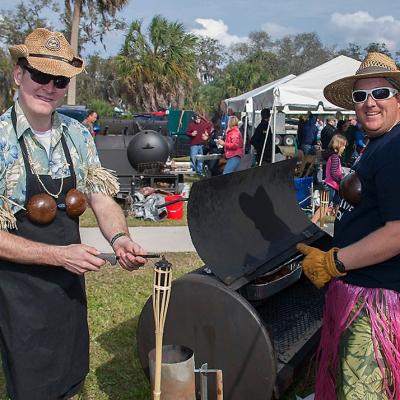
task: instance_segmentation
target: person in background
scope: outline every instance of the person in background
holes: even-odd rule
[[[341,157],[345,149],[347,144],[347,140],[343,135],[335,134],[332,138],[328,146],[328,150],[330,154],[327,161],[324,181],[329,190],[329,200],[330,204],[335,208],[339,205],[340,201],[339,192],[339,186],[341,181],[343,177],[341,162]]]
[[[336,133],[345,136],[346,132],[348,129],[350,125],[350,121],[348,120],[339,120],[337,124],[337,129]]]
[[[97,120],[98,119],[98,115],[96,111],[92,110],[90,110],[87,114],[86,118],[82,121],[82,123],[89,131],[93,138],[94,136],[95,138],[94,124]]]
[[[198,114],[194,114],[192,117],[192,121],[189,125],[186,131],[186,135],[190,137],[190,153],[192,169],[194,171],[199,175],[203,175],[203,161],[197,159],[197,155],[204,155],[204,145],[208,140],[212,127],[212,125]]]
[[[352,164],[353,160],[353,156],[355,149],[355,133],[357,129],[357,120],[356,116],[350,116],[348,122],[349,120],[349,125],[347,129],[344,133],[344,137],[345,136],[347,140],[347,144],[346,149],[343,155],[342,160],[343,164],[348,167]]]
[[[303,260],[303,272],[318,289],[327,284],[320,344],[317,354],[316,400],[348,400],[352,399],[391,400],[400,399],[400,210],[399,203],[400,189],[399,182],[400,160],[400,71],[393,59],[382,53],[369,52],[354,75],[337,80],[324,88],[324,96],[330,102],[341,108],[349,110],[353,109],[369,140],[368,144],[353,167],[354,171],[342,180],[341,193],[342,199],[336,215],[332,248],[326,252],[300,243],[296,248],[306,256]]]
[[[272,135],[271,128],[268,129],[269,125],[270,115],[270,110],[265,108],[261,110],[261,117],[262,119],[260,123],[256,128],[253,135],[250,140],[251,145],[255,148],[256,152],[256,160],[257,166],[260,162],[263,149],[265,140],[267,135],[267,139],[262,160],[263,163],[271,163],[272,157]],[[281,154],[279,147],[275,145],[275,154]]]
[[[229,118],[234,115],[232,109],[230,108],[228,108],[227,112],[222,115],[221,120],[221,124],[222,134],[225,135],[226,131],[228,128]]]
[[[324,127],[324,122],[321,118],[317,118],[316,126],[317,128],[317,135],[316,139],[318,143],[319,142],[321,141],[321,133]]]
[[[299,148],[302,141],[304,131],[304,127],[305,121],[304,117],[302,115],[299,117],[297,129],[297,134],[296,138],[297,142],[297,147]]]
[[[245,154],[251,153],[250,152],[251,148],[250,137],[251,126],[250,125],[246,116],[243,116],[241,120],[241,125],[240,123],[239,129],[241,133],[243,140],[245,140],[245,145],[244,143],[245,151],[244,149]],[[246,119],[247,121],[247,129],[245,129],[246,125]],[[245,130],[246,132],[246,141],[245,138]]]
[[[121,267],[130,271],[144,265],[144,250],[131,239],[122,208],[111,198],[120,190],[117,180],[110,170],[101,167],[93,139],[87,130],[75,120],[54,111],[64,100],[70,79],[84,70],[84,61],[76,55],[62,33],[37,28],[27,36],[24,43],[9,47],[14,66],[13,77],[18,90],[18,96],[13,106],[0,117],[0,346],[9,400],[43,400],[68,399],[80,392],[89,369],[89,335],[87,319],[87,302],[85,290],[85,273],[99,271],[105,262],[96,248],[80,243],[79,218],[88,204],[93,211],[101,231],[118,257]]]
[[[328,147],[330,142],[336,131],[336,122],[335,118],[329,117],[331,118],[327,118],[325,126],[321,132],[321,144],[322,150],[328,150]]]
[[[218,145],[218,140],[223,138],[222,134],[221,121],[218,116],[214,116],[211,120],[212,126],[208,141],[204,144],[204,154],[210,155],[212,154],[216,155],[220,154],[222,157],[223,151],[223,145]],[[220,175],[221,171],[219,167],[219,159],[213,159],[205,161],[206,165],[212,176]]]
[[[356,153],[355,158],[364,151],[364,150],[366,146],[366,142],[365,133],[361,125],[362,124],[357,123],[356,128],[355,135],[354,133],[355,139],[355,151]]]
[[[303,131],[300,140],[301,140],[299,148],[303,151],[304,155],[315,155],[316,153],[314,146],[316,145],[317,141],[317,136],[318,130],[316,124],[317,119],[317,115],[311,114],[310,113],[309,117],[303,126]]]
[[[225,157],[227,160],[223,173],[224,175],[232,172],[236,171],[239,166],[241,159],[243,156],[243,139],[238,127],[239,119],[235,116],[231,116],[228,123],[228,127],[226,133],[225,140],[219,139],[217,144],[224,146]]]

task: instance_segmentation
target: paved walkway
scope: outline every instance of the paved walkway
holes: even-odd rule
[[[168,227],[139,227],[129,228],[131,237],[148,252],[194,252],[196,251],[192,243],[188,227],[186,226],[172,226]],[[112,250],[110,246],[100,232],[99,228],[80,228],[81,237],[82,243],[93,246],[102,252],[111,252]]]
[[[167,227],[133,227],[129,228],[132,238],[144,248],[148,252],[195,252],[196,250],[193,245],[190,235],[189,230],[187,226],[171,226]],[[112,250],[110,246],[100,232],[99,228],[80,228],[82,243],[93,246],[102,252],[111,252]],[[333,224],[329,223],[323,228],[328,234],[333,235]]]

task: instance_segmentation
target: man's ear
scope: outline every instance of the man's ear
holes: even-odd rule
[[[20,66],[16,65],[14,68],[13,75],[15,84],[18,86],[19,86],[22,80],[22,77],[24,73],[24,71]]]

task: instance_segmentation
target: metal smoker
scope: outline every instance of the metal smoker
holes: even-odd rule
[[[168,314],[165,324],[164,340],[169,343],[179,343],[191,348],[196,356],[196,368],[206,363],[210,369],[221,369],[223,373],[224,398],[231,400],[256,400],[279,399],[294,380],[312,354],[318,342],[324,301],[324,291],[316,289],[301,273],[302,256],[296,249],[296,243],[301,242],[324,249],[331,247],[331,238],[307,218],[298,205],[293,182],[296,159],[280,162],[199,181],[192,185],[188,206],[188,223],[192,241],[205,266],[174,280]],[[148,351],[154,347],[152,307],[150,298],[141,312],[137,332],[139,357],[144,370],[148,374]],[[215,377],[210,375],[207,395],[211,399],[217,398]]]

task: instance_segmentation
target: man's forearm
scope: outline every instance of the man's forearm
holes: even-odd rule
[[[373,232],[359,241],[338,251],[338,257],[343,263],[347,270],[357,269],[377,264],[389,259],[399,254],[400,254],[400,221],[394,221],[388,223],[383,227]]]
[[[97,193],[88,196],[89,203],[92,208],[98,222],[99,227],[104,237],[108,242],[117,233],[122,232],[129,233],[126,219],[120,206],[110,197],[102,194]]]
[[[2,231],[0,231],[0,257],[1,259],[23,264],[50,265],[57,265],[56,256],[57,246],[53,246],[42,243],[36,242]]]

